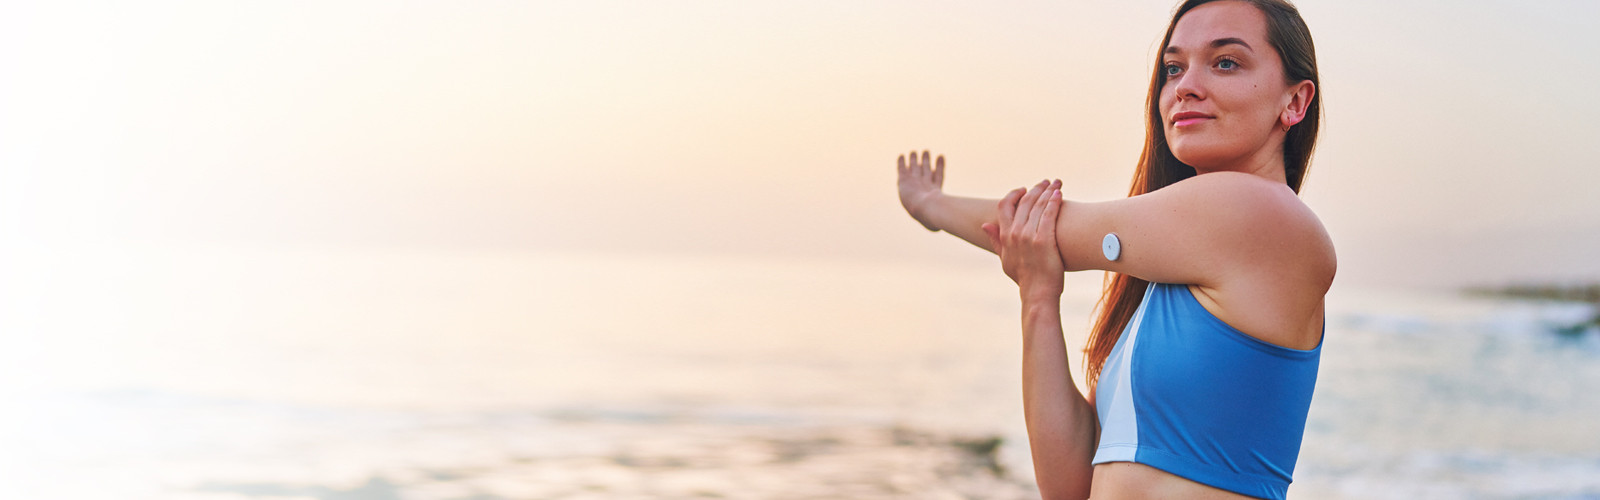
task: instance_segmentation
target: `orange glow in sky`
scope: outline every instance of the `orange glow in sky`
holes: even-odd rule
[[[724,252],[857,258],[965,258],[969,249],[928,243],[893,201],[893,157],[911,148],[930,148],[950,157],[949,191],[988,196],[1046,177],[1063,177],[1069,198],[1101,199],[1122,195],[1142,138],[1141,106],[1152,59],[1172,1],[1136,2],[1022,2],[1003,5],[911,2],[558,1],[441,3],[343,2],[12,3],[0,8],[0,157],[5,231],[28,240],[81,242],[112,238],[449,247],[505,247],[617,252]],[[1433,8],[1385,2],[1299,1],[1317,40],[1328,122],[1304,193],[1340,246],[1341,278],[1436,283],[1600,272],[1600,204],[1594,203],[1599,101],[1587,97],[1600,74],[1600,44],[1581,22],[1600,14],[1592,2],[1474,1]]]

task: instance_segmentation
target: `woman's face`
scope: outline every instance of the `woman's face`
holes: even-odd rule
[[[1253,170],[1282,165],[1281,150],[1285,124],[1297,123],[1304,115],[1305,103],[1297,103],[1297,89],[1310,86],[1309,81],[1291,86],[1286,81],[1279,55],[1268,42],[1266,16],[1251,4],[1223,0],[1194,8],[1180,18],[1164,51],[1161,70],[1165,78],[1158,103],[1166,139],[1175,157],[1202,172],[1218,170]]]

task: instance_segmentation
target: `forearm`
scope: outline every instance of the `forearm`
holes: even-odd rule
[[[1026,425],[1037,479],[1041,492],[1046,499],[1057,498],[1083,499],[1088,497],[1092,470],[1091,462],[1097,443],[1098,424],[1094,410],[1076,387],[1071,374],[1061,325],[1059,299],[1057,295],[1049,298],[1024,298],[1022,321],[1024,338],[1023,389]]]
[[[914,217],[926,225],[939,229],[990,252],[994,252],[993,243],[981,228],[984,223],[997,222],[999,199],[976,198],[955,196],[940,193],[928,198]],[[1100,249],[1102,234],[1090,234],[1092,228],[1104,225],[1102,220],[1104,209],[1098,204],[1063,200],[1063,207],[1056,221],[1058,248],[1068,271],[1103,270],[1109,266]]]
[[[987,251],[994,252],[993,244],[981,228],[982,224],[997,221],[999,199],[987,199],[952,196],[940,193],[928,198],[921,206],[920,214],[913,214],[926,224],[955,236]]]

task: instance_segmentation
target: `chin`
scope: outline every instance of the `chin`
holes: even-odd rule
[[[1171,151],[1176,158],[1185,164],[1195,168],[1199,171],[1210,170],[1224,158],[1228,156],[1224,148],[1216,147],[1216,145],[1200,144],[1194,144],[1194,140],[1186,140],[1170,144]]]

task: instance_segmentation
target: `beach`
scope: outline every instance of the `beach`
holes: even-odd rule
[[[1037,498],[1021,411],[1015,290],[997,269],[889,262],[723,257],[536,253],[152,248],[108,254],[41,252],[10,255],[57,279],[10,313],[36,335],[8,337],[8,424],[1,438],[4,491],[17,498],[314,499],[817,498]],[[1587,396],[1600,378],[1600,334],[1555,335],[1550,326],[1593,312],[1585,304],[1478,296],[1442,291],[1336,290],[1331,294],[1322,365],[1291,497],[1314,499],[1398,498],[1597,498],[1600,486],[1600,399]],[[1069,346],[1081,345],[1099,276],[1071,275],[1063,303]]]
[[[1063,178],[1063,197],[1090,203],[1123,198],[1147,140],[1146,94],[1168,55],[1160,42],[1176,1],[969,3],[900,2],[103,2],[0,2],[0,367],[0,499],[178,500],[1039,498],[1023,420],[1018,293],[992,256],[918,227],[894,197],[895,157],[920,150],[948,160],[947,194],[991,197],[1042,178]],[[1304,500],[1434,499],[1600,500],[1600,206],[1595,81],[1600,80],[1600,2],[1300,2],[1315,39],[1323,112],[1303,200],[1338,250],[1319,373],[1289,496]],[[1069,274],[1061,311],[1074,374],[1102,280],[1099,273]]]

